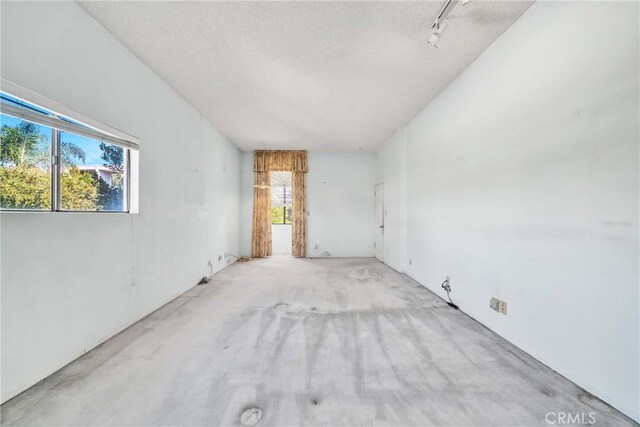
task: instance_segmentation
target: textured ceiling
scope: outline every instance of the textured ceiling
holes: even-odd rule
[[[448,26],[437,49],[427,44],[430,25],[441,6],[441,2],[146,2],[80,2],[82,7],[207,118],[227,137],[244,150],[289,148],[333,151],[374,150],[432,100],[525,11],[532,2],[512,1],[476,1],[465,6],[455,1],[447,18]]]

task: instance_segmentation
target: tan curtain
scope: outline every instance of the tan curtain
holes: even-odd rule
[[[272,255],[272,240],[271,217],[271,197],[270,174],[267,170],[261,172],[255,172],[254,200],[253,209],[252,246],[252,252],[251,256],[257,258]]]
[[[306,255],[306,197],[305,172],[294,171],[292,174],[292,187],[293,197],[292,206],[293,210],[292,241],[292,255],[296,257],[305,257]]]
[[[258,172],[271,171],[308,172],[307,156],[307,152],[303,150],[280,150],[276,151],[262,150],[255,151],[254,164],[254,171]]]
[[[307,152],[303,150],[257,150],[254,154],[254,165],[255,179],[252,240],[252,257],[263,257],[272,255],[271,220],[271,190],[270,171],[285,171],[292,172],[293,209],[292,242],[292,255],[298,257],[306,257],[306,196],[305,175],[308,171]]]

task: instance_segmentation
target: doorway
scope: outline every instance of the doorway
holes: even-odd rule
[[[292,172],[275,171],[271,173],[271,216],[272,238],[272,253],[275,255],[292,255],[292,249]]]
[[[380,182],[375,188],[376,221],[376,231],[375,250],[376,258],[384,263],[384,184]]]

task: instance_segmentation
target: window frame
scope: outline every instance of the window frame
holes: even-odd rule
[[[51,194],[51,209],[24,209],[0,208],[1,213],[49,213],[53,212],[70,213],[131,214],[138,214],[139,144],[139,139],[127,133],[82,115],[38,94],[5,79],[1,79],[1,92],[51,113],[51,116],[38,112],[31,111],[26,107],[20,107],[4,102],[0,102],[0,114],[28,121],[51,129],[50,154]],[[93,139],[100,142],[121,147],[124,151],[123,160],[124,165],[123,210],[70,210],[62,208],[61,191],[62,172],[60,155],[61,149],[61,140],[60,136],[62,132],[67,132]]]

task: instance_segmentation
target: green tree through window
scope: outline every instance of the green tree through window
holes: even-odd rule
[[[271,214],[272,224],[291,224],[292,220],[292,199],[291,176],[291,172],[271,172]]]

